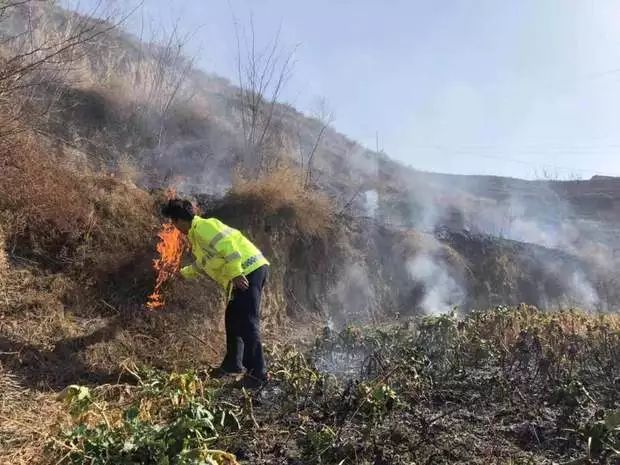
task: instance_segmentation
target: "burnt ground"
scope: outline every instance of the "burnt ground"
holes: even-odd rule
[[[207,442],[210,448],[233,452],[240,464],[272,465],[349,464],[387,465],[432,464],[549,464],[558,463],[618,465],[620,458],[615,451],[620,443],[619,390],[620,322],[616,316],[594,317],[577,311],[544,312],[526,306],[475,313],[463,319],[449,315],[422,318],[397,326],[347,328],[339,333],[326,329],[311,348],[277,344],[268,350],[272,380],[266,387],[242,392],[228,381],[212,380],[196,371],[173,374],[143,369],[138,371],[135,385],[93,387],[94,401],[107,405],[103,412],[94,407],[87,422],[75,418],[76,427],[64,444],[72,449],[61,463],[83,463],[84,457],[105,457],[115,463],[138,464],[160,453],[179,464],[179,451],[200,449],[206,435],[218,435]],[[140,420],[122,420],[119,410],[129,412],[140,407]],[[201,422],[206,410],[223,420],[216,425]],[[183,443],[174,439],[182,431]]]

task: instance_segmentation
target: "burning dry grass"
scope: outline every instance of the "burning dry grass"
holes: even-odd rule
[[[165,303],[165,298],[161,288],[175,270],[178,270],[180,263],[182,250],[176,245],[181,243],[178,231],[177,232],[172,224],[164,224],[159,234],[160,241],[157,246],[157,250],[161,257],[154,260],[154,267],[157,274],[156,281],[153,293],[148,296],[147,308],[153,310],[158,309],[163,307]]]
[[[67,157],[49,155],[39,142],[30,137],[21,137],[0,145],[0,253],[0,353],[1,365],[16,372],[31,386],[42,389],[78,379],[111,375],[124,359],[145,360],[159,366],[174,366],[183,362],[188,354],[197,361],[213,360],[218,354],[201,344],[211,333],[216,340],[215,347],[222,346],[219,332],[213,330],[212,318],[220,317],[218,294],[208,286],[175,284],[169,289],[171,305],[166,315],[148,316],[142,307],[155,279],[152,267],[158,222],[155,217],[154,198],[131,183],[91,170],[78,171]],[[200,324],[192,323],[200,314]]]
[[[158,235],[159,239],[157,246],[158,258],[154,260],[153,265],[157,274],[156,281],[153,293],[149,295],[147,304],[146,305],[149,309],[154,310],[162,308],[165,303],[165,297],[163,293],[162,287],[173,275],[179,271],[183,252],[185,247],[185,242],[179,230],[174,227],[171,223],[164,223]]]
[[[149,265],[141,269],[137,265],[127,269],[140,255],[151,256],[151,233],[155,224],[151,196],[131,185],[91,170],[78,171],[72,161],[62,153],[50,154],[44,143],[25,133],[9,140],[4,138],[0,145],[0,258],[0,349],[3,366],[18,369],[31,385],[45,385],[48,379],[60,379],[85,368],[76,354],[82,342],[79,338],[90,334],[107,316],[102,311],[102,300],[112,297],[120,291],[107,283],[112,275],[120,281],[152,280],[152,272]]]

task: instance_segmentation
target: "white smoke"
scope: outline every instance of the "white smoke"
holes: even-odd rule
[[[464,290],[450,274],[446,267],[438,260],[425,253],[422,253],[407,262],[407,269],[412,279],[417,282],[423,284],[423,294],[420,306],[425,313],[429,314],[446,313],[459,306],[465,301],[466,295]]]
[[[573,255],[590,264],[603,269],[610,269],[610,258],[600,251],[608,248],[603,245],[594,241],[580,229],[583,225],[578,222],[572,208],[567,201],[559,196],[547,185],[545,193],[554,201],[541,202],[537,204],[534,200],[527,200],[512,194],[507,203],[501,204],[509,213],[509,222],[504,232],[506,238],[522,242],[530,243],[557,250]],[[572,271],[558,269],[551,272],[559,279],[566,290],[566,294],[560,303],[575,307],[581,307],[585,309],[594,309],[600,307],[600,298],[591,280],[583,268]]]
[[[376,218],[377,213],[379,205],[379,198],[377,190],[369,190],[364,193],[365,200],[364,205],[365,203],[365,211],[366,215],[372,218]]]
[[[374,311],[378,306],[372,282],[368,275],[368,271],[366,267],[363,263],[355,262],[350,264],[344,268],[332,292],[332,296],[338,303],[341,314],[347,322],[359,323],[372,321],[374,316]]]
[[[506,201],[498,203],[497,210],[501,216],[500,235],[505,238],[562,250],[575,253],[575,243],[580,239],[580,233],[576,225],[573,221],[568,203],[554,194],[546,194],[549,196],[553,195],[553,203],[541,201],[537,203],[536,199],[526,199],[513,193]]]
[[[599,295],[594,287],[590,282],[582,271],[576,271],[570,275],[568,283],[570,287],[570,293],[569,298],[573,300],[573,302],[568,302],[573,306],[585,306],[584,309],[589,310],[597,308],[600,303]]]

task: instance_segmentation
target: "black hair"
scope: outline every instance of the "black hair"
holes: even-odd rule
[[[161,210],[162,216],[175,220],[179,220],[192,221],[194,217],[194,208],[191,202],[187,200],[175,198],[170,200],[162,206]]]

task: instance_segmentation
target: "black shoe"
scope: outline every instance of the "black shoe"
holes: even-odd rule
[[[212,368],[209,372],[209,376],[214,379],[217,379],[230,376],[238,376],[243,374],[244,372],[242,370],[238,371],[232,371],[234,372],[228,371],[226,370],[221,367],[215,367],[217,368]]]

